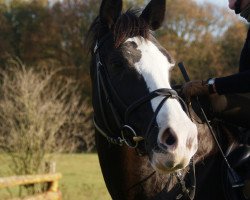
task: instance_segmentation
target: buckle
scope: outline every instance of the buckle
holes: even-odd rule
[[[140,141],[144,140],[144,138],[140,136],[137,136],[137,135],[134,129],[131,127],[127,125],[124,125],[121,130],[121,133],[122,139],[127,146],[131,148],[137,148],[138,145]]]

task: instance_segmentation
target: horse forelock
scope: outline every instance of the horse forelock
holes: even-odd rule
[[[109,32],[112,33],[114,42],[114,47],[117,48],[129,38],[139,36],[145,39],[148,39],[150,35],[150,31],[149,26],[143,19],[139,17],[140,10],[131,9],[121,14],[115,23],[109,31],[109,29],[106,25],[102,23],[99,17],[97,17],[91,25],[88,31],[86,36],[85,43],[89,51],[93,50],[95,46],[97,40],[99,40],[103,37]]]
[[[139,36],[145,39],[148,39],[150,34],[150,30],[148,25],[143,19],[139,17],[139,10],[128,10],[128,11],[122,14],[118,19],[114,26],[113,31],[114,37],[115,47],[119,47],[120,45],[126,41],[126,39],[134,37]]]

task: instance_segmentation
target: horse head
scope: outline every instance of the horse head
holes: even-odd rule
[[[117,138],[120,143],[125,143],[133,147],[145,149],[149,156],[150,162],[153,168],[162,173],[169,173],[186,167],[197,150],[198,146],[197,127],[191,120],[183,108],[180,98],[171,87],[169,79],[171,70],[174,65],[174,61],[170,55],[157,41],[153,35],[152,32],[160,28],[164,20],[166,3],[165,0],[151,0],[142,12],[132,10],[122,13],[122,0],[103,0],[101,6],[99,15],[93,23],[89,32],[89,36],[92,37],[91,42],[92,59],[91,74],[93,89],[93,104],[95,115],[95,120],[98,127],[98,132],[101,132],[111,140],[110,138]],[[138,140],[143,140],[139,142],[138,146]]]

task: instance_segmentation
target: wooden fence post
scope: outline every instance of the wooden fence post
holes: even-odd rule
[[[0,189],[5,188],[23,185],[35,184],[40,183],[48,183],[51,185],[45,193],[32,196],[21,199],[24,200],[61,200],[62,196],[61,193],[58,188],[59,183],[59,179],[63,176],[62,175],[58,173],[56,174],[51,174],[37,175],[17,176],[10,177],[0,178]],[[12,199],[15,200],[22,200],[19,198],[15,198],[17,199]]]

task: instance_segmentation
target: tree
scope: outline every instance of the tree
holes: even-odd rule
[[[85,36],[90,25],[98,14],[100,4],[100,0],[63,0],[49,5],[47,0],[10,0],[8,6],[1,0],[0,1],[0,68],[5,69],[9,67],[7,58],[12,57],[19,57],[26,65],[26,69],[32,69],[38,72],[45,70],[51,70],[64,69],[55,75],[55,80],[62,78],[66,79],[73,79],[81,84],[81,99],[87,99],[88,106],[90,104],[91,84],[89,74],[89,55],[84,46]],[[167,0],[167,13],[165,22],[160,30],[156,32],[156,36],[162,45],[167,49],[177,62],[182,61],[186,64],[191,79],[206,79],[209,77],[220,76],[233,72],[237,68],[240,50],[245,37],[246,30],[234,16],[235,21],[225,10],[210,4],[199,5],[193,0]],[[145,3],[149,0],[124,0],[124,11],[131,7],[144,8]],[[81,136],[73,142],[79,142],[85,146],[92,145],[93,134],[90,140]],[[183,79],[177,67],[172,73],[173,80],[178,83],[183,82]]]
[[[195,1],[175,0],[170,0],[167,4],[167,11],[166,22],[161,30],[157,34],[161,44],[171,53],[177,62],[181,61],[185,62],[190,75],[191,79],[206,79],[210,77],[221,75],[225,66],[221,59],[221,44],[217,43],[219,39],[224,37],[224,33],[228,28],[230,26],[234,26],[237,21],[232,19],[232,17],[228,15],[224,9],[216,7],[211,4],[198,5]],[[180,82],[184,80],[176,68],[173,72],[173,76],[176,82]],[[232,59],[233,61],[238,60],[235,55]],[[230,42],[237,43],[236,40],[230,40]],[[243,38],[243,34],[237,34],[242,38]],[[234,44],[231,46],[238,45],[239,44]],[[238,40],[242,42],[242,39]]]
[[[9,54],[14,54],[13,50],[10,40],[11,42],[11,33],[12,31],[11,26],[8,20],[7,19],[6,12],[7,14],[7,5],[3,2],[0,1],[0,65],[4,65],[4,61],[6,57]]]
[[[245,25],[241,22],[236,21],[236,22],[229,27],[228,28],[223,35],[219,41],[218,40],[221,50],[221,63],[223,67],[222,68],[221,75],[224,74],[224,75],[233,73],[237,71],[238,71],[239,66],[239,62],[241,50],[243,46],[243,44],[245,40],[247,29]]]

